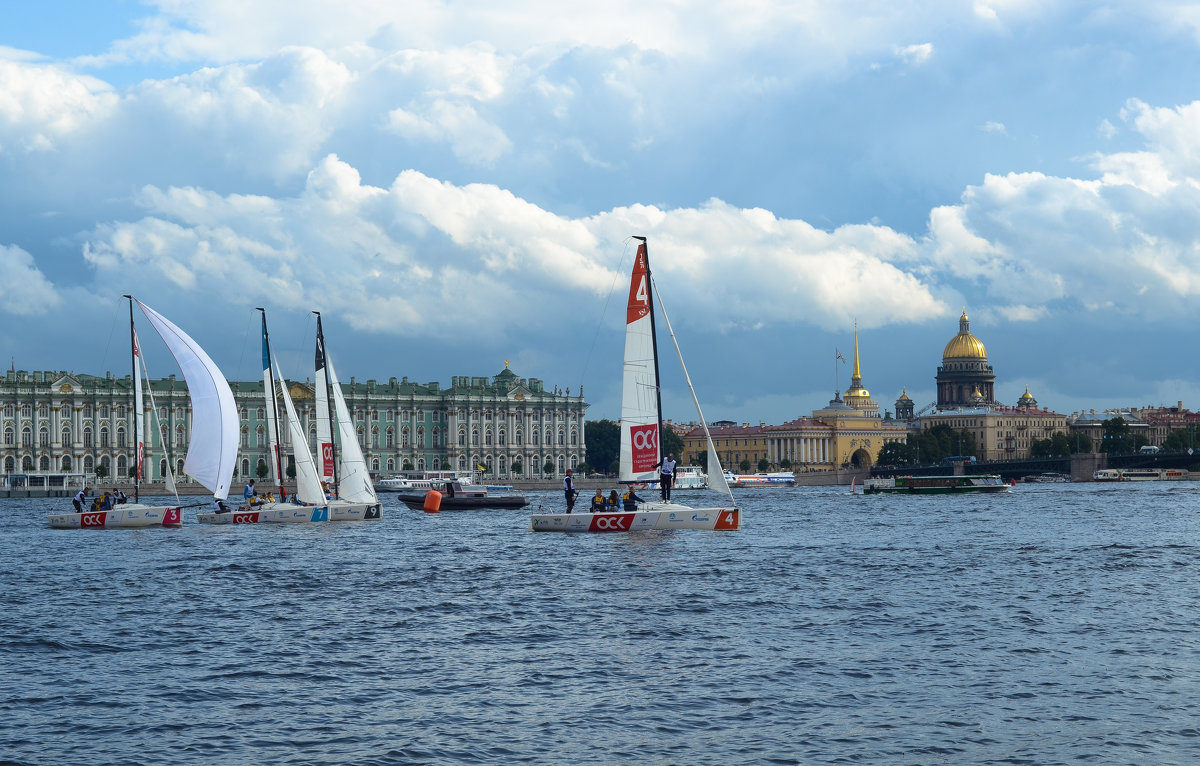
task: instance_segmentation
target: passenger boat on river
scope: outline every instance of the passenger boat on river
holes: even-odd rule
[[[1009,490],[1009,485],[998,475],[983,475],[903,476],[892,478],[883,478],[867,479],[864,483],[863,494],[885,493],[934,494],[945,494],[971,492],[1003,492]]]

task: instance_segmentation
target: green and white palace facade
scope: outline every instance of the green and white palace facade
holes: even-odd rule
[[[341,383],[368,466],[376,476],[407,470],[476,470],[482,466],[488,479],[554,479],[585,460],[584,419],[587,406],[582,393],[547,391],[541,380],[520,378],[507,368],[492,377],[453,376],[448,389],[437,383],[416,384],[407,379]],[[4,474],[67,473],[94,475],[103,483],[130,483],[134,436],[130,377],[98,376],[62,372],[10,370],[0,382],[0,468]],[[156,412],[147,441],[147,482],[161,482],[169,463],[185,483],[182,469],[192,423],[186,384],[174,376],[149,382]],[[268,459],[266,406],[261,382],[230,382],[240,413],[239,478],[256,477]],[[287,382],[312,451],[316,443],[314,388],[311,380]]]

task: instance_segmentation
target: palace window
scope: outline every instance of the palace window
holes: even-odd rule
[[[465,429],[460,429],[458,433],[458,446],[466,446],[466,434]]]
[[[523,434],[521,429],[517,429],[515,433],[515,445],[519,446],[523,446]]]
[[[49,406],[43,403],[39,407],[38,413],[39,417],[44,419],[49,417]],[[48,471],[48,465],[46,469]]]
[[[117,447],[123,448],[127,446],[126,441],[126,432],[123,427],[119,427],[116,432],[117,436]]]
[[[15,460],[11,455],[5,458],[4,466],[6,473],[13,473],[15,470]]]
[[[240,447],[245,448],[249,448],[249,430],[247,426],[243,426],[241,430],[240,439]]]
[[[181,425],[176,428],[175,447],[184,447],[186,444],[185,428]]]
[[[240,412],[240,419],[244,421],[248,419],[249,415],[248,414],[249,411],[247,407],[243,406]],[[165,411],[163,415],[165,418]]]
[[[401,433],[401,447],[406,448],[410,446],[410,433],[408,427],[403,427]]]
[[[105,426],[100,429],[99,435],[100,447],[103,448],[109,448],[109,431]]]
[[[15,410],[14,405],[10,403],[5,405],[3,413],[5,418],[10,418],[14,417]]]
[[[63,403],[60,408],[60,415],[65,418],[69,418],[71,415],[71,408],[69,404]]]
[[[265,442],[266,432],[265,427],[260,425],[256,430],[255,447],[261,447],[265,446]]]
[[[93,414],[93,408],[91,404],[85,404],[82,411],[83,417],[88,419],[92,418]]]
[[[395,437],[394,430],[389,427],[385,432],[385,444],[386,448],[394,448]]]
[[[416,436],[416,444],[418,447],[425,448],[425,430],[423,426],[417,427]]]
[[[50,443],[49,433],[48,428],[43,426],[39,430],[38,436],[39,442],[38,440],[39,445],[44,446]]]
[[[23,418],[30,418],[32,415],[32,407],[29,403],[22,405],[22,409],[21,413]]]
[[[560,429],[558,432],[558,446],[565,446],[565,435],[564,431]]]
[[[498,446],[506,446],[506,434],[505,430],[501,429],[498,433]]]
[[[266,416],[265,407],[258,407],[256,410],[256,420],[264,420]]]
[[[379,420],[379,415],[378,410],[372,409],[370,413],[370,420],[376,422]]]
[[[492,446],[493,440],[493,436],[490,428],[485,431],[485,446]]]
[[[50,460],[48,455],[42,455],[39,460],[39,469],[43,471],[50,471]]]
[[[15,446],[15,431],[10,425],[4,429],[4,446]]]
[[[379,448],[380,440],[380,435],[378,427],[373,427],[371,431],[371,446],[376,449]],[[378,470],[378,465],[376,465],[374,470]]]
[[[360,447],[366,447],[366,436],[365,429],[360,426],[357,430],[357,439],[359,443]]]

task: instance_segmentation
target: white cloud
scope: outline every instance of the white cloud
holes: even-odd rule
[[[95,78],[73,74],[56,66],[32,64],[0,58],[0,154],[17,151],[42,152],[55,149],[60,141],[105,118],[115,108],[117,97],[108,86]]]
[[[846,226],[827,232],[759,210],[742,210],[713,199],[700,208],[675,210],[639,205],[577,219],[556,215],[493,185],[457,186],[414,171],[403,171],[388,190],[364,185],[353,167],[329,156],[310,173],[306,190],[299,197],[273,200],[187,188],[145,189],[140,198],[147,217],[100,226],[89,236],[85,255],[104,277],[137,268],[143,281],[159,283],[162,290],[218,291],[250,274],[268,276],[232,299],[253,303],[259,290],[285,294],[301,303],[319,298],[361,328],[458,336],[463,332],[503,333],[493,320],[497,306],[503,306],[508,323],[520,325],[572,310],[581,292],[602,296],[621,280],[613,259],[631,232],[651,236],[658,280],[674,297],[675,311],[687,321],[709,324],[813,323],[840,330],[857,316],[862,326],[923,320],[947,311],[920,280],[891,262],[911,257],[915,242],[883,226]],[[714,316],[700,307],[720,305]]]
[[[49,314],[61,306],[62,300],[55,287],[38,268],[31,255],[19,247],[0,245],[0,305],[5,313],[17,316],[37,316]]]
[[[992,121],[988,121],[981,127],[982,132],[1004,135],[1008,134],[1006,127],[1003,122]]]
[[[934,46],[930,43],[923,43],[906,46],[898,50],[898,56],[907,64],[911,66],[917,66],[926,63],[932,56],[934,52]]]

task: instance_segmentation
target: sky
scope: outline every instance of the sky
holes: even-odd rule
[[[450,383],[450,376],[513,373],[586,396],[589,419],[618,418],[625,300],[637,234],[648,238],[652,271],[708,420],[779,423],[807,414],[847,388],[856,326],[864,384],[885,410],[906,390],[919,408],[935,400],[935,372],[964,307],[995,368],[997,400],[1012,405],[1027,387],[1043,407],[1062,412],[1164,404],[1200,408],[1200,359],[1192,352],[1200,299],[1200,6],[1185,2],[812,0],[686,3],[618,0],[576,8],[542,0],[435,2],[424,0],[75,0],[41,3],[0,0],[0,346],[15,369],[127,374],[129,292],[191,334],[234,381],[260,377],[258,305],[266,308],[274,348],[287,378],[311,377],[315,309],[321,311],[329,351],[341,378]],[[696,419],[677,364],[663,359],[664,415],[677,421]],[[178,372],[144,321],[142,344],[154,378]]]

